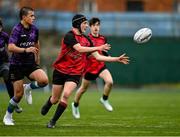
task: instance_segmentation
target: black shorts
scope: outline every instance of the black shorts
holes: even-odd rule
[[[38,69],[40,69],[40,66],[36,64],[32,64],[30,65],[10,65],[10,69],[9,71],[10,75],[10,79],[11,81],[15,81],[19,80],[24,79],[25,75],[28,79],[33,80],[29,78],[29,75],[33,72]]]
[[[85,79],[91,81],[96,80],[99,76],[99,75],[102,71],[106,69],[106,66],[104,66],[104,68],[103,66],[97,74],[88,73],[90,72],[85,73],[84,78]]]
[[[70,81],[75,82],[78,86],[81,76],[82,75],[71,75],[65,74],[60,72],[55,69],[53,72],[53,79],[52,83],[58,85],[63,85],[66,83],[64,82]]]

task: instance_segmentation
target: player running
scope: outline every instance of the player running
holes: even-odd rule
[[[9,40],[8,49],[12,54],[10,61],[10,78],[13,82],[14,90],[15,94],[13,98],[9,101],[9,104],[5,115],[3,121],[5,125],[14,125],[14,123],[12,117],[13,112],[15,108],[18,104],[23,96],[24,92],[23,83],[24,85],[24,78],[25,76],[31,80],[34,81],[29,85],[29,89],[35,89],[46,86],[48,83],[48,79],[46,73],[42,70],[38,64],[39,64],[39,46],[40,48],[38,30],[33,24],[33,23],[35,19],[34,11],[32,8],[28,7],[22,7],[20,10],[19,14],[20,20],[21,20],[19,24],[15,25],[10,36]],[[33,101],[29,99],[30,103]]]
[[[61,49],[61,51],[57,59],[53,65],[54,67],[53,77],[52,94],[44,105],[41,110],[41,115],[46,115],[49,110],[53,104],[59,103],[54,114],[52,118],[47,125],[48,128],[54,128],[57,121],[65,110],[67,106],[68,102],[68,100],[72,92],[77,86],[79,84],[80,78],[84,70],[86,63],[87,59],[87,55],[86,53],[92,54],[97,60],[113,62],[121,62],[127,64],[129,63],[128,57],[124,55],[124,54],[118,57],[107,57],[100,55],[97,51],[109,50],[111,45],[105,44],[98,47],[93,47],[93,45],[91,41],[83,34],[86,30],[88,28],[88,24],[87,20],[85,16],[80,14],[78,14],[73,17],[72,22],[72,30],[67,33],[64,38],[62,42]]]
[[[109,112],[113,111],[113,107],[110,104],[108,100],[108,97],[111,91],[113,83],[113,80],[111,74],[107,68],[104,62],[96,60],[93,56],[89,56],[87,59],[87,63],[86,67],[85,72],[83,75],[81,86],[80,86],[75,95],[74,102],[72,102],[72,113],[75,119],[76,117],[76,119],[80,118],[79,105],[80,100],[83,94],[88,88],[91,82],[91,81],[95,80],[99,77],[103,79],[105,83],[104,88],[103,96],[100,99],[100,101]],[[89,20],[89,24],[91,33],[88,35],[91,40],[92,41],[94,46],[97,47],[103,44],[107,43],[107,41],[105,37],[101,35],[100,34],[100,19],[98,18],[93,18]],[[108,53],[103,51],[97,51],[102,55],[108,56]]]
[[[4,82],[9,95],[10,99],[14,96],[14,92],[13,85],[9,78],[9,58],[8,53],[6,49],[6,45],[8,44],[9,37],[7,33],[3,31],[3,24],[1,18],[0,20],[0,76],[3,77]],[[22,108],[18,106],[17,107],[16,105],[15,110],[17,113],[21,113],[22,112]]]

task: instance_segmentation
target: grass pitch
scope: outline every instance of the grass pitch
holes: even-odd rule
[[[77,120],[72,117],[71,112],[71,108],[70,104],[74,95],[70,98],[69,105],[67,109],[59,121],[58,121],[55,129],[47,129],[46,126],[47,123],[51,118],[57,106],[53,106],[49,113],[45,116],[40,116],[40,109],[51,93],[46,93],[38,91],[33,92],[33,105],[27,105],[23,98],[20,104],[23,109],[23,113],[20,114],[14,113],[13,117],[15,121],[16,126],[4,126],[2,120],[6,110],[7,105],[9,100],[8,96],[6,92],[0,92],[0,136],[66,136],[176,136],[174,135],[180,136],[180,91],[176,90],[172,90],[164,91],[154,89],[150,90],[146,89],[133,90],[129,89],[114,89],[111,94],[110,101],[114,109],[114,112],[107,112],[104,108],[99,101],[101,94],[100,92],[87,91],[82,98],[80,106],[81,118]]]

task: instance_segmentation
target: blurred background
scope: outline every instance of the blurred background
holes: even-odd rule
[[[106,63],[113,76],[115,85],[119,86],[134,87],[140,87],[144,85],[151,85],[178,86],[180,81],[180,13],[180,0],[0,0],[0,18],[2,18],[4,25],[4,30],[10,34],[12,27],[19,22],[18,11],[23,6],[30,6],[35,9],[36,21],[35,23],[40,30],[41,54],[41,66],[47,71],[50,81],[52,74],[52,69],[51,65],[56,58],[60,48],[61,39],[64,34],[71,29],[71,20],[74,14],[78,13],[82,13],[89,19],[92,17],[99,17],[101,20],[101,34],[107,37],[108,41],[112,46],[110,53],[110,55],[115,56],[125,53],[130,57],[131,61],[129,65],[124,65],[116,63]],[[144,44],[138,44],[133,41],[133,34],[139,29],[145,27],[152,28],[153,35],[150,41]]]

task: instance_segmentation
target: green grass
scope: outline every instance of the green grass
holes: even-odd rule
[[[23,113],[20,114],[14,113],[13,117],[15,120],[16,126],[4,126],[2,120],[5,113],[6,109],[9,99],[6,92],[0,92],[0,136],[15,136],[59,136],[176,136],[174,135],[180,136],[180,92],[175,90],[164,91],[152,89],[127,90],[119,89],[120,93],[119,91],[114,89],[110,97],[110,101],[114,108],[114,112],[107,112],[99,102],[101,94],[100,92],[96,92],[88,91],[83,97],[80,105],[81,119],[77,120],[72,117],[70,103],[67,109],[59,121],[58,121],[55,129],[47,129],[46,125],[52,116],[56,106],[54,106],[46,116],[40,116],[40,109],[41,107],[48,97],[50,93],[38,92],[39,91],[33,92],[33,105],[28,106],[23,98],[20,105],[23,107]],[[71,103],[74,93],[70,99]]]

